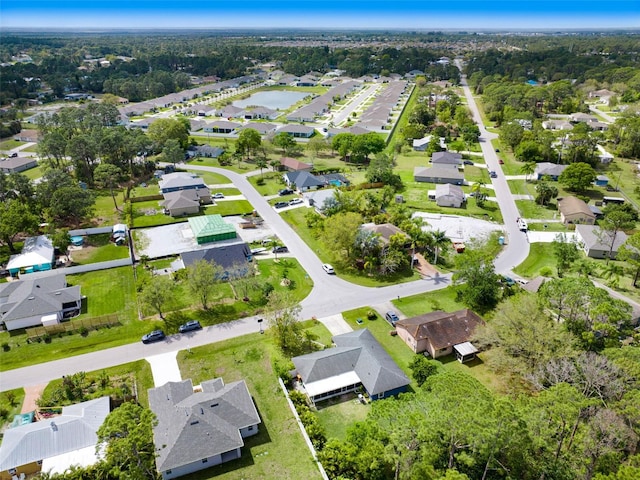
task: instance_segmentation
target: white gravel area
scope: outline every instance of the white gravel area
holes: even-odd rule
[[[467,217],[452,215],[445,215],[422,212],[418,212],[413,215],[422,217],[427,224],[426,230],[444,230],[451,240],[467,242],[473,239],[480,239],[487,238],[493,231],[503,231],[503,225],[494,222]]]

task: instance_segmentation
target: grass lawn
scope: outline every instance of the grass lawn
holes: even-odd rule
[[[179,352],[178,357],[182,378],[191,378],[195,386],[205,380],[220,377],[227,383],[239,380],[245,380],[262,421],[257,435],[246,439],[240,459],[189,475],[190,480],[214,479],[219,480],[264,479],[310,479],[321,478],[282,391],[278,385],[277,378],[272,368],[274,360],[282,361],[269,336],[256,333],[207,346]]]
[[[412,271],[401,272],[395,275],[387,277],[373,276],[369,276],[364,272],[345,265],[343,259],[337,256],[335,252],[322,241],[318,237],[315,231],[308,229],[304,215],[310,210],[306,208],[297,208],[288,211],[282,212],[281,216],[285,219],[300,237],[319,257],[323,262],[330,263],[334,266],[337,275],[345,280],[358,285],[369,286],[381,286],[407,282],[420,279],[420,275],[416,272]]]
[[[328,438],[336,438],[341,440],[345,440],[347,430],[353,423],[365,420],[371,408],[371,404],[362,404],[358,399],[356,393],[352,392],[320,402],[316,404],[317,410],[316,414],[320,422],[324,427]]]
[[[550,201],[547,205],[543,206],[531,200],[516,200],[515,202],[521,217],[528,219],[545,219],[549,220],[559,218],[559,212],[558,212],[555,200]]]
[[[90,400],[106,395],[120,395],[120,385],[124,382],[133,390],[137,392],[139,402],[148,408],[148,395],[147,390],[154,387],[152,372],[150,364],[145,360],[141,360],[134,362],[128,363],[109,368],[89,372],[85,372],[86,378],[85,384],[92,393],[85,392],[85,398],[77,399],[64,403],[64,405]],[[62,383],[62,379],[50,381],[43,393],[44,398],[48,397],[59,388]],[[109,378],[110,384],[104,389],[99,386],[98,381],[105,373]]]
[[[513,269],[514,273],[530,279],[539,275],[541,270],[546,267],[550,267],[555,274],[556,268],[556,259],[553,253],[551,245],[547,243],[532,243],[530,246],[530,252],[526,260]]]
[[[222,201],[218,202],[214,205],[205,207],[204,211],[199,215],[204,215],[219,214],[223,216],[241,215],[253,212],[253,207],[248,200],[236,200]]]
[[[85,237],[85,242],[82,249],[72,251],[71,256],[74,263],[81,265],[125,258],[129,257],[129,250],[127,246],[116,246],[110,239],[110,234],[101,234],[97,235],[92,235]]]
[[[33,168],[27,170],[19,173],[24,175],[31,180],[34,180],[42,177],[44,173],[44,168],[40,165]]]
[[[21,141],[11,138],[12,139],[5,140],[1,142],[0,143],[0,150],[5,151],[11,150],[21,146],[25,144],[26,142]]]
[[[281,173],[275,172],[269,172],[265,171],[263,176],[254,176],[248,177],[249,181],[256,190],[263,196],[272,195],[276,195],[278,191],[286,187]],[[262,185],[258,185],[258,182],[261,178],[265,181]]]
[[[219,187],[210,193],[214,194],[217,193],[221,193],[226,196],[233,196],[242,195],[242,194],[239,189],[231,187]]]
[[[94,205],[95,210],[94,215],[96,222],[100,225],[108,225],[122,222],[124,214],[116,209],[114,205],[113,199],[108,192],[104,192],[97,195]],[[116,192],[116,202],[119,208],[123,210],[125,208],[122,192]]]
[[[320,322],[316,320],[307,320],[300,322],[304,329],[306,331],[317,337],[315,341],[323,345],[328,348],[332,346],[332,335],[326,327]]]
[[[228,184],[232,184],[231,180],[227,177],[223,175],[217,173],[211,172],[198,172],[198,174],[203,180],[207,185],[215,185]]]

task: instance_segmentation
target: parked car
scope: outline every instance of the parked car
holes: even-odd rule
[[[274,208],[278,209],[283,208],[289,206],[289,203],[287,202],[277,202],[274,204]]]
[[[465,165],[469,165],[473,166],[474,164],[474,162],[470,160],[464,160],[463,163]]]
[[[181,325],[180,324],[179,331],[180,333],[184,333],[188,332],[202,329],[200,322],[196,320],[193,320]]]
[[[142,337],[142,344],[146,344],[159,341],[165,339],[165,333],[161,330],[155,330],[147,334]]]
[[[528,225],[525,219],[519,218],[518,217],[517,222],[519,230],[523,232],[527,232],[528,228]]]
[[[303,200],[300,198],[294,198],[287,203],[290,205],[295,205],[303,203]]]
[[[275,246],[277,247],[273,247],[272,252],[275,253],[286,253],[288,252],[288,248],[285,246]]]
[[[501,150],[497,148],[496,147],[495,152],[499,153],[500,151]]]
[[[14,152],[15,153],[11,153],[9,156],[9,158],[14,158],[18,157],[18,153]]]
[[[224,199],[225,197],[223,193],[218,192],[213,195],[212,198],[217,199]]]
[[[385,315],[385,319],[393,326],[395,326],[395,324],[398,320],[399,322],[399,317],[397,315],[394,311],[388,311]]]
[[[295,192],[291,189],[282,189],[277,193],[281,196],[293,194]]]
[[[504,161],[501,159],[499,159],[498,163],[502,165],[503,163],[504,165]]]
[[[322,267],[324,271],[328,274],[334,274],[335,272],[333,267],[329,264],[323,264]]]
[[[495,171],[490,171],[489,173],[491,178],[497,178],[498,175],[497,174]]]

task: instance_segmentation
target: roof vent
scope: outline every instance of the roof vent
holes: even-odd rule
[[[35,298],[35,296],[30,296],[29,295],[28,300],[34,300]]]
[[[216,407],[220,404],[219,403],[215,403],[210,405],[211,408]]]
[[[199,423],[199,421],[197,420],[190,422],[190,425],[195,425]]]

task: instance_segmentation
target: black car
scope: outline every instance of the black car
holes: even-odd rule
[[[195,320],[193,320],[181,325],[180,324],[179,331],[180,333],[184,333],[188,332],[202,329],[202,327],[199,321]]]
[[[490,171],[490,177],[493,178],[497,178],[498,175],[497,174],[495,171]]]
[[[470,166],[474,165],[474,162],[470,160],[464,160],[463,163],[465,165],[472,165]]]
[[[285,246],[275,246],[277,247],[273,247],[272,252],[275,253],[286,253],[288,252],[288,248]]]
[[[146,344],[163,340],[165,337],[164,331],[160,330],[156,330],[147,334],[142,337],[142,343]]]
[[[278,193],[280,196],[289,195],[294,193],[293,190],[289,189],[283,189],[278,192]]]
[[[274,204],[274,208],[278,209],[283,208],[289,206],[289,203],[287,202],[278,202]]]

